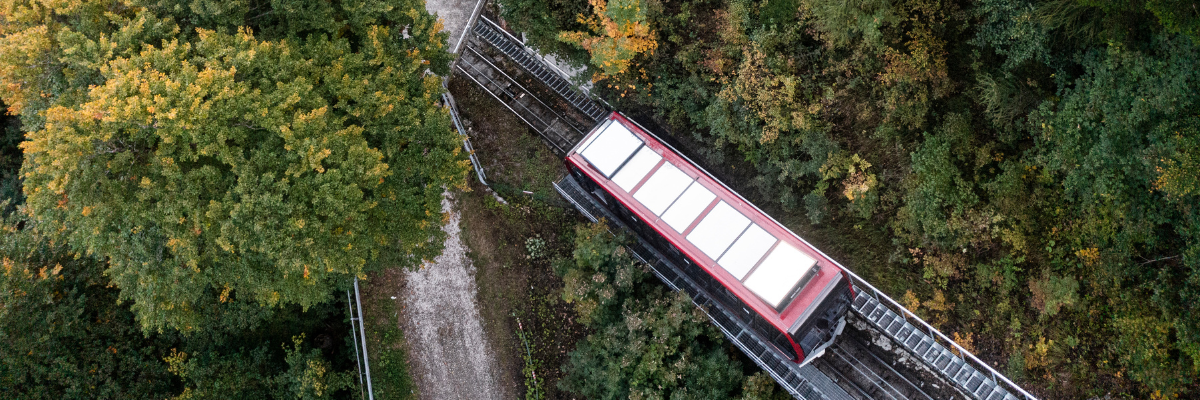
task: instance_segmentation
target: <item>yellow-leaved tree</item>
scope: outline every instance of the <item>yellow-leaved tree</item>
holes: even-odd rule
[[[135,0],[84,0],[57,2],[0,0],[0,95],[22,119],[26,135],[22,176],[31,222],[51,227],[78,251],[108,260],[107,276],[147,329],[195,329],[204,319],[204,307],[233,301],[271,306],[297,304],[306,307],[329,300],[334,290],[388,258],[388,265],[414,265],[439,253],[441,196],[446,187],[463,183],[467,166],[446,110],[435,102],[442,90],[440,79],[425,72],[447,70],[441,27],[417,0],[275,1],[269,13],[249,12],[246,4],[198,0],[190,7],[144,5]]]
[[[592,64],[601,70],[594,77],[594,81],[623,74],[628,71],[633,59],[640,54],[654,51],[657,47],[654,31],[649,26],[646,7],[641,0],[614,0],[610,2],[603,0],[588,0],[593,9],[593,15],[588,16],[578,15],[579,21],[589,27],[592,32],[560,32],[559,40],[580,46],[589,52]]]

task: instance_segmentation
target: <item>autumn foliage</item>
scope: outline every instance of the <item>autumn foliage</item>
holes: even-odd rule
[[[610,2],[603,0],[589,0],[594,13],[588,16],[578,15],[578,21],[588,27],[591,32],[563,32],[558,35],[559,40],[580,46],[591,54],[591,63],[601,71],[593,80],[600,80],[606,77],[617,76],[627,72],[634,58],[643,53],[652,53],[657,47],[655,35],[649,24],[645,7],[641,0],[614,0]]]

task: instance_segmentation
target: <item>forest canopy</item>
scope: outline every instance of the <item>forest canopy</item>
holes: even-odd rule
[[[969,1],[907,0],[767,0],[642,0],[621,6],[642,12],[637,21],[654,50],[630,53],[627,66],[616,71],[575,35],[611,11],[567,6],[560,0],[501,0],[504,17],[515,30],[529,33],[529,43],[590,66],[597,91],[637,119],[656,127],[717,175],[817,245],[1026,386],[1049,397],[1094,397],[1116,392],[1141,397],[1195,396],[1200,387],[1200,190],[1200,3],[1191,1],[991,0]]]

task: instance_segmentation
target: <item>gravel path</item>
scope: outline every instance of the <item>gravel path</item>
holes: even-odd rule
[[[499,384],[500,377],[492,346],[486,339],[477,302],[476,269],[466,254],[467,248],[461,239],[460,214],[455,208],[452,196],[447,192],[442,201],[443,211],[451,215],[443,227],[446,237],[443,254],[417,271],[405,273],[405,284],[401,296],[405,311],[401,314],[401,323],[406,335],[411,369],[415,383],[423,399],[506,399],[515,397]],[[455,52],[464,32],[475,18],[484,0],[426,0],[426,9],[443,20],[443,31],[449,32],[448,45],[450,51]]]
[[[467,248],[461,239],[460,214],[454,207],[452,196],[446,193],[442,203],[444,212],[448,212],[450,217],[443,230],[447,235],[444,253],[417,271],[405,273],[406,285],[402,294],[405,310],[402,321],[408,342],[410,360],[415,381],[423,399],[504,399],[513,397],[511,393],[505,393],[499,382],[498,370],[491,346],[485,338],[476,299],[477,288],[474,277],[476,269],[466,254]]]
[[[448,44],[448,50],[452,52],[458,52],[458,44],[466,28],[472,24],[483,4],[483,0],[426,0],[426,8],[429,13],[434,14],[443,21],[443,31],[449,33]]]

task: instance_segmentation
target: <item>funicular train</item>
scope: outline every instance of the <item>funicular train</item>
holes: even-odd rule
[[[849,278],[838,265],[652,134],[615,111],[589,132],[566,156],[571,173],[586,191],[651,245],[655,247],[708,292],[718,302],[789,359],[802,364],[821,356],[846,325],[844,317],[855,295]]]

